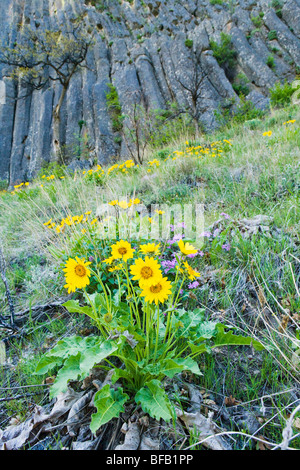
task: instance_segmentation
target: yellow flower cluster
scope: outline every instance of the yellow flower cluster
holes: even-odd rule
[[[56,232],[59,233],[63,232],[66,226],[70,226],[77,225],[79,224],[88,222],[88,217],[91,213],[91,211],[88,211],[83,214],[74,216],[69,215],[65,218],[64,218],[58,223],[52,222],[52,218],[43,224],[45,226],[50,229],[55,229]],[[87,231],[83,228],[82,232],[84,233]]]
[[[226,145],[232,146],[232,141],[225,139],[222,141],[217,141],[213,142],[207,146],[201,146],[203,145],[195,146],[191,146],[187,140],[186,143],[186,149],[181,151],[177,150],[173,151],[173,153],[168,155],[163,162],[170,160],[174,161],[180,158],[186,158],[193,157],[200,158],[204,156],[217,157],[221,155],[224,151]],[[148,169],[147,172],[151,172],[152,167],[160,167],[160,162],[156,159],[148,162],[151,168]]]
[[[14,186],[14,190],[10,193],[12,194],[16,194],[15,193],[20,191],[22,189],[26,189],[24,188],[29,186],[29,182],[23,182],[19,184]]]
[[[134,160],[130,159],[120,164],[115,164],[109,167],[106,171],[98,164],[96,167],[86,171],[86,170],[81,173],[85,176],[89,176],[93,175],[97,178],[101,178],[106,175],[107,176],[108,176],[113,173],[113,174],[120,173],[128,173],[128,169],[132,168],[133,167],[137,167],[140,165],[135,165]]]
[[[128,275],[130,270],[133,281],[137,281],[141,290],[140,295],[147,302],[156,304],[165,302],[171,293],[172,288],[171,283],[167,277],[163,277],[160,264],[155,257],[160,254],[160,244],[150,243],[140,245],[140,252],[144,254],[145,258],[139,257],[131,264],[128,271],[127,262],[133,259],[135,250],[127,240],[120,240],[111,246],[111,256],[102,261],[109,266],[108,270],[111,272],[122,270],[126,275],[129,283]],[[74,292],[76,288],[82,288],[89,284],[90,271],[86,266],[90,264],[77,257],[74,259],[69,259],[66,264],[64,269],[67,282],[65,286],[70,292]],[[193,269],[184,258],[186,255],[197,253],[197,249],[189,243],[181,240],[177,243],[183,259],[183,265],[181,268],[181,261],[178,267],[179,271],[192,280],[201,275]]]
[[[137,198],[133,199],[130,199],[128,203],[126,200],[113,200],[108,203],[111,206],[117,206],[123,209],[127,209],[131,207],[140,203],[140,200]]]
[[[263,133],[263,136],[268,136],[269,138],[272,134],[272,131],[267,131]]]
[[[102,177],[105,173],[105,172],[101,166],[101,165],[98,164],[95,168],[85,171],[87,170],[85,170],[81,173],[86,176],[96,175],[98,177]]]
[[[283,125],[292,124],[296,122],[296,119],[292,119],[294,120],[289,120],[284,122]]]

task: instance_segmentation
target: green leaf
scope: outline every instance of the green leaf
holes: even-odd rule
[[[160,373],[161,373],[171,378],[172,378],[177,374],[184,370],[189,370],[193,373],[197,374],[198,375],[202,375],[197,364],[193,359],[189,358],[178,358],[174,359],[169,359],[162,362],[160,368]]]
[[[172,413],[171,404],[165,392],[161,387],[160,381],[153,379],[145,384],[146,386],[139,390],[136,395],[135,398],[136,403],[141,405],[143,411],[147,413],[152,417],[158,420],[162,419],[166,421],[170,421],[172,417]]]
[[[75,356],[71,356],[65,361],[64,365],[57,374],[56,379],[52,386],[50,390],[50,398],[56,397],[60,393],[66,392],[68,387],[68,382],[71,380],[77,380],[81,374],[80,365],[80,359],[81,353],[79,353]]]
[[[97,409],[97,413],[93,413],[90,426],[91,431],[94,433],[104,424],[108,422],[112,419],[119,416],[120,413],[124,411],[124,404],[129,398],[127,394],[123,393],[123,389],[121,387],[116,390],[110,388],[109,383],[100,390],[95,394],[94,401],[94,405]]]
[[[82,307],[80,306],[79,305],[79,301],[77,300],[70,300],[63,304],[63,306],[65,306],[70,313],[77,313],[84,314],[88,316],[94,320],[96,319],[92,308],[87,306]]]
[[[225,326],[219,322],[216,326],[217,330],[217,334],[214,339],[214,343],[213,348],[226,345],[248,345],[248,346],[252,345],[255,349],[260,350],[265,349],[263,345],[258,341],[250,337],[245,337],[241,335],[234,335],[232,331],[225,332]]]
[[[62,358],[54,356],[49,356],[45,355],[39,360],[38,364],[34,373],[36,375],[43,375],[45,374],[56,366],[61,365],[63,361]]]
[[[201,343],[198,345],[195,344],[191,342],[188,342],[188,344],[190,348],[192,353],[197,355],[201,354],[205,352],[210,353],[211,351],[210,347],[205,344],[206,343]]]
[[[104,359],[113,354],[118,349],[118,345],[115,342],[107,340],[92,347],[88,348],[82,352],[80,363],[80,369],[82,373],[82,377],[87,374],[88,374],[90,370],[95,364],[100,363]]]
[[[79,352],[83,351],[89,347],[94,346],[96,342],[99,342],[99,338],[94,336],[92,337],[87,337],[83,338],[79,336],[70,336],[72,337],[67,337],[59,341],[53,349],[46,353],[46,356],[55,356],[63,358],[67,358],[71,355],[75,355]]]
[[[198,340],[208,339],[212,338],[215,335],[216,331],[216,323],[211,321],[202,321],[204,322],[200,323],[196,331],[199,336]]]

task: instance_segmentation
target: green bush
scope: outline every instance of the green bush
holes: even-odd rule
[[[266,63],[270,68],[274,68],[275,67],[275,63],[274,58],[272,55],[269,55],[267,59]]]
[[[219,45],[216,41],[210,40],[210,46],[213,52],[213,56],[215,57],[219,64],[224,69],[227,76],[232,74],[232,72],[236,65],[236,57],[237,53],[234,48],[231,41],[231,37],[223,32],[222,32],[220,37],[221,41]]]
[[[230,127],[233,123],[238,124],[243,123],[250,120],[259,119],[263,117],[265,113],[261,110],[256,108],[250,100],[246,100],[242,94],[240,97],[240,102],[235,109],[233,107],[234,101],[233,99],[231,105],[220,111],[215,111],[215,116],[218,123],[222,126],[226,127]]]
[[[251,19],[253,23],[256,27],[256,28],[260,28],[262,26],[263,22],[262,18],[260,17],[262,16],[256,16],[258,17],[252,16]]]
[[[269,30],[268,36],[268,40],[272,40],[277,39],[277,34],[276,30],[271,30],[270,32]]]
[[[250,91],[248,86],[249,82],[249,81],[245,74],[241,73],[239,73],[236,78],[235,81],[232,86],[233,86],[234,91],[240,96],[242,95],[246,96],[248,95]]]
[[[116,87],[113,84],[109,83],[107,85],[110,91],[106,93],[106,100],[108,109],[110,113],[112,119],[112,123],[113,131],[115,132],[119,132],[122,128],[123,122],[122,113],[122,109],[121,105],[119,101],[119,98]]]
[[[193,40],[189,39],[186,39],[185,42],[185,46],[189,48],[192,48],[193,46]]]
[[[295,90],[295,89],[291,87],[293,86],[286,81],[282,84],[280,82],[276,82],[276,83],[273,88],[270,88],[270,94],[271,104],[275,107],[283,107],[290,104],[291,102],[291,98]]]
[[[66,166],[64,165],[60,165],[59,163],[55,162],[46,162],[45,160],[42,164],[41,169],[37,175],[37,179],[42,178],[43,175],[48,176],[54,175],[56,179],[66,175]]]

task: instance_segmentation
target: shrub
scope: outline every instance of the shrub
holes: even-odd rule
[[[246,121],[263,118],[264,111],[257,109],[254,105],[251,100],[246,100],[242,94],[240,97],[240,102],[234,110],[233,110],[232,106],[226,108],[220,111],[215,111],[215,116],[218,123],[222,126],[229,126],[233,123],[243,123]],[[232,105],[234,104],[234,99],[231,104]]]
[[[262,26],[263,22],[262,18],[260,16],[254,17],[256,16],[252,16],[251,19],[253,23],[256,27],[256,28],[260,28]]]
[[[186,39],[185,42],[185,46],[189,48],[192,48],[193,44],[193,40],[189,39]]]
[[[271,30],[270,32],[269,30],[268,36],[268,40],[272,40],[277,39],[277,34],[276,30]]]
[[[215,57],[219,64],[224,70],[228,78],[232,78],[233,72],[234,67],[235,69],[236,63],[236,57],[237,53],[234,48],[232,43],[230,35],[225,34],[227,33],[222,32],[220,37],[221,41],[219,45],[216,41],[210,41],[210,46],[213,52],[213,56]]]
[[[276,83],[273,88],[270,88],[270,94],[271,104],[276,107],[283,107],[291,103],[291,98],[295,90],[295,89],[291,87],[293,86],[286,81],[282,84],[279,82]]]
[[[249,82],[248,78],[243,73],[239,73],[237,76],[235,81],[232,86],[233,86],[234,91],[240,96],[241,95],[247,96],[248,95],[250,91],[248,86]]]
[[[269,55],[267,59],[266,63],[270,68],[274,68],[275,66],[274,57],[271,55]]]
[[[107,84],[108,86],[110,91],[106,94],[106,98],[108,109],[111,115],[113,131],[116,132],[120,131],[122,128],[122,121],[123,123],[122,114],[122,110],[117,91],[116,87],[113,84],[109,83]]]

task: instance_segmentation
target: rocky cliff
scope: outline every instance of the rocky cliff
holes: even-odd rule
[[[4,44],[13,44],[19,39],[22,25],[29,25],[34,29],[64,28],[81,16],[87,32],[94,35],[94,45],[90,48],[87,59],[88,67],[80,70],[72,79],[63,104],[61,124],[61,139],[66,149],[75,149],[81,139],[86,136],[90,150],[101,164],[107,162],[114,156],[122,154],[124,146],[117,137],[107,105],[108,83],[112,83],[116,88],[123,113],[128,113],[135,100],[141,100],[148,109],[166,108],[168,102],[176,102],[180,108],[192,106],[190,93],[181,85],[195,77],[195,70],[204,76],[195,105],[199,112],[199,121],[204,129],[209,130],[216,126],[214,111],[234,97],[238,99],[234,85],[237,75],[242,73],[249,81],[250,92],[247,97],[258,106],[266,106],[269,88],[277,81],[292,81],[300,66],[300,0],[238,0],[130,0],[0,0],[0,41]],[[46,88],[35,91],[24,99],[17,99],[21,94],[20,86],[8,78],[8,67],[0,63],[0,180],[6,179],[12,183],[27,180],[34,176],[44,162],[53,161],[52,134],[52,111],[57,102],[60,90],[56,81]],[[219,43],[222,31],[230,36],[232,45],[236,53],[234,70],[228,70],[215,58],[211,49],[211,40]],[[271,67],[267,64],[270,54],[274,59]]]

